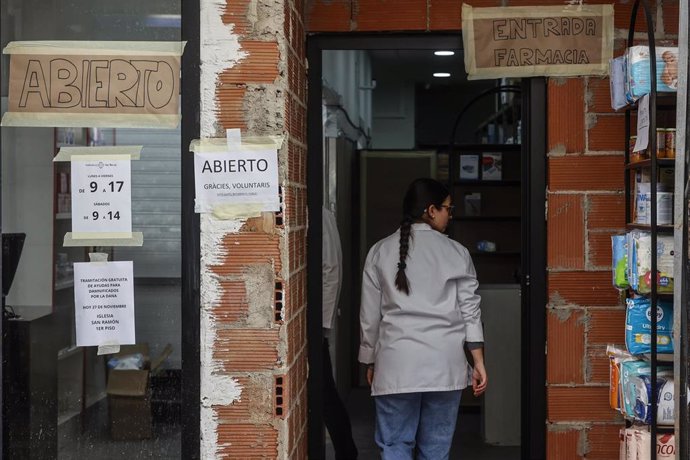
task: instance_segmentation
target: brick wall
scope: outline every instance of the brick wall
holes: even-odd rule
[[[548,178],[547,252],[548,256],[547,355],[547,458],[552,460],[589,459],[618,459],[617,431],[623,422],[608,404],[608,366],[604,352],[606,343],[624,344],[624,308],[617,292],[611,285],[610,263],[611,255],[609,235],[624,229],[623,182],[624,117],[610,109],[608,80],[600,78],[549,79],[547,104]],[[310,32],[419,31],[459,31],[461,27],[461,0],[312,0],[307,3],[307,27]],[[676,37],[678,25],[678,1],[658,0],[655,21],[657,37],[673,41]],[[616,55],[624,49],[632,1],[615,1]],[[479,7],[565,4],[551,0],[471,0],[467,3]],[[646,30],[645,22],[640,14],[636,28],[639,32]],[[611,3],[602,0],[587,3]]]
[[[201,348],[202,458],[306,458],[306,384],[307,380],[306,315],[306,81],[304,6],[303,0],[262,1],[258,0],[201,0],[201,57],[201,134],[206,138],[224,137],[226,128],[241,128],[243,136],[282,136],[283,142],[278,155],[283,213],[271,213],[246,210],[229,219],[203,214],[201,224]]]

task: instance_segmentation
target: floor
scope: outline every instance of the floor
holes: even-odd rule
[[[450,460],[520,460],[520,447],[501,447],[484,445],[481,437],[480,418],[479,413],[468,412],[460,415],[450,455]],[[359,460],[372,460],[379,459],[379,453],[374,441],[374,406],[368,388],[357,388],[351,392],[346,405],[349,409],[353,427],[353,436],[359,451]],[[332,444],[327,435],[326,440],[326,460],[335,460]]]
[[[181,426],[177,424],[157,422],[153,422],[153,435],[151,439],[139,441],[116,441],[111,439],[109,428],[108,409],[107,399],[103,399],[88,409],[83,421],[77,415],[58,427],[58,460],[83,460],[87,459],[110,460],[133,459],[181,459]]]

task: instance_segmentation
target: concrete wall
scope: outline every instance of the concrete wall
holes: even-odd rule
[[[302,19],[304,3],[296,0],[241,0],[235,1],[201,0],[201,136],[205,138],[224,137],[226,128],[241,128],[243,136],[278,135],[285,139],[278,154],[283,213],[239,212],[233,219],[221,220],[204,214],[201,223],[201,395],[202,458],[306,458],[306,189],[306,84],[305,33]]]
[[[624,340],[624,309],[617,292],[611,287],[609,235],[624,228],[623,186],[624,170],[624,117],[609,108],[608,79],[586,77],[565,79],[550,79],[548,83],[548,218],[547,240],[548,246],[547,365],[547,458],[554,460],[577,459],[609,459],[618,457],[618,430],[624,424],[619,415],[608,407],[608,366],[605,354],[606,343],[622,344]],[[310,32],[439,31],[460,31],[462,2],[443,0],[311,0],[307,9],[307,27]],[[675,43],[678,31],[678,1],[657,0],[655,19],[657,37]],[[616,37],[614,54],[619,55],[624,50],[632,2],[614,0]],[[470,0],[471,5],[482,7],[564,4],[553,0]],[[638,33],[647,29],[641,15],[636,23]]]

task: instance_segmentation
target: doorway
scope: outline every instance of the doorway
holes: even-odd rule
[[[435,177],[448,186],[458,213],[448,233],[471,251],[480,282],[488,369],[493,388],[480,400],[464,396],[451,459],[461,451],[463,458],[545,458],[545,335],[544,312],[546,301],[545,258],[545,82],[541,79],[509,81],[466,81],[460,35],[408,35],[332,36],[312,36],[308,42],[310,67],[308,127],[309,155],[309,221],[321,224],[323,207],[335,214],[343,246],[343,288],[330,340],[330,353],[338,389],[351,413],[354,436],[362,459],[379,458],[373,439],[373,407],[361,366],[357,363],[359,286],[363,261],[371,244],[397,229],[400,204],[406,185],[417,176]],[[309,458],[331,458],[329,440],[323,430],[321,307],[321,226],[309,225],[308,303],[311,307],[308,320],[310,373],[309,390]],[[505,92],[498,87],[515,88]]]

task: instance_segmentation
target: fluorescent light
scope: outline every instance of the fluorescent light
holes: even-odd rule
[[[456,53],[454,51],[440,50],[439,51],[435,51],[434,54],[437,56],[452,56]]]
[[[451,74],[446,72],[435,72],[437,73],[433,73],[433,76],[437,78],[447,78],[451,76]]]

